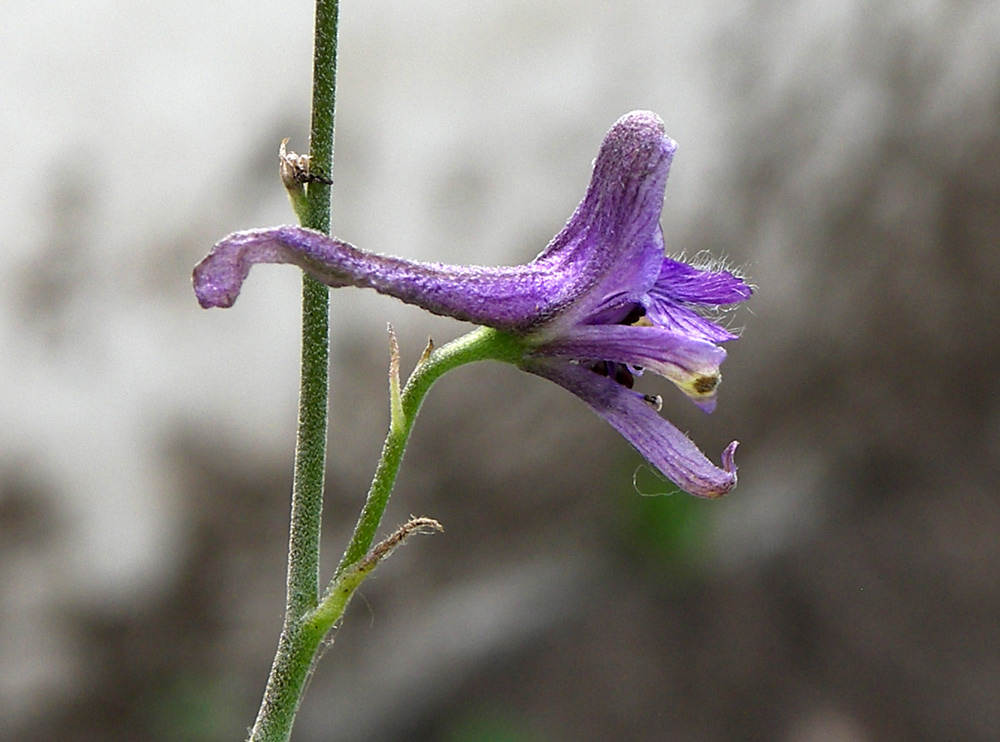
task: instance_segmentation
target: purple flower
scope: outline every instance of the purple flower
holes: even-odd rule
[[[685,491],[701,497],[720,497],[736,485],[735,440],[722,453],[722,468],[714,466],[686,436],[658,414],[661,399],[632,390],[635,375],[646,369],[668,378],[704,410],[712,411],[725,350],[717,344],[736,336],[703,314],[748,299],[752,288],[728,271],[701,269],[666,257],[659,219],[675,143],[664,134],[662,121],[651,112],[633,112],[619,119],[602,143],[587,193],[563,229],[533,262],[515,267],[486,267],[427,264],[368,253],[314,231],[290,226],[234,233],[222,240],[194,270],[194,290],[202,307],[231,307],[253,263],[294,263],[331,288],[350,285],[371,288],[436,313],[494,328],[518,337],[524,350],[517,364],[524,370],[552,380],[582,398],[664,474]]]

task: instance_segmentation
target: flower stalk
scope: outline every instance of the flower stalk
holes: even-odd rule
[[[490,328],[482,327],[439,348],[424,353],[402,391],[398,409],[394,414],[376,471],[355,531],[337,570],[338,576],[362,559],[371,547],[398,473],[407,442],[421,404],[434,382],[447,372],[467,363],[483,360],[514,362],[524,351],[523,342],[515,336]]]

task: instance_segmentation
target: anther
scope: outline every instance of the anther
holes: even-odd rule
[[[643,400],[648,404],[655,410],[659,412],[662,408],[663,401],[661,395],[643,395]]]

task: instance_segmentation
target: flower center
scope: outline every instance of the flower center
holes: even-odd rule
[[[629,389],[632,389],[634,385],[634,376],[632,372],[626,364],[615,362],[611,362],[602,360],[594,363],[588,367],[597,374],[610,378]]]
[[[645,308],[640,304],[635,304],[625,317],[616,324],[625,325],[633,325],[638,323],[645,316],[646,312]]]
[[[628,389],[633,389],[636,374],[642,374],[642,367],[616,362],[601,360],[586,366],[599,375],[610,378]],[[646,309],[640,304],[635,304],[622,319],[614,324],[627,325],[651,325],[650,321],[645,319]]]

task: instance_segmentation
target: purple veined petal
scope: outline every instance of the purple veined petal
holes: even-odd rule
[[[715,322],[701,315],[691,307],[715,307],[731,305],[745,300],[750,297],[752,290],[743,280],[726,271],[706,271],[665,257],[658,278],[644,301],[648,318],[655,324],[691,336],[714,342],[723,342],[734,339],[738,336]]]
[[[601,360],[639,366],[650,370],[670,380],[706,412],[714,411],[717,386],[721,378],[719,367],[727,355],[724,349],[712,343],[657,327],[616,325],[593,325],[570,328],[558,338],[538,348],[536,354],[562,357],[579,360]]]
[[[581,275],[553,272],[538,264],[510,267],[453,266],[423,263],[369,253],[315,231],[293,226],[233,233],[217,243],[212,252],[195,267],[193,276],[194,290],[202,307],[228,307],[233,304],[252,265],[259,263],[293,263],[330,287],[353,286],[373,289],[435,313],[504,330],[525,332],[558,314],[582,292]]]
[[[667,297],[675,301],[698,305],[723,306],[735,304],[749,299],[752,294],[752,289],[746,282],[728,271],[710,271],[668,258],[664,258],[653,292]]]
[[[726,329],[717,323],[700,315],[695,311],[674,301],[660,297],[650,296],[646,303],[646,317],[655,325],[683,335],[713,343],[717,343],[737,339],[738,335]]]
[[[725,495],[735,487],[737,479],[733,453],[738,443],[732,442],[722,454],[723,469],[711,463],[690,439],[664,418],[644,400],[642,395],[626,388],[579,365],[550,360],[532,360],[522,365],[525,370],[553,381],[578,396],[622,435],[654,466],[684,491],[702,498],[716,498]]]
[[[663,202],[665,186],[676,145],[664,132],[663,122],[656,114],[646,111],[634,111],[618,120],[605,137],[596,160],[587,193],[567,223],[533,263],[554,271],[572,273],[588,277],[582,284],[589,287],[586,298],[574,303],[573,312],[580,316],[598,305],[608,296],[623,292],[644,294],[657,279],[663,255],[663,241],[659,223]]]

